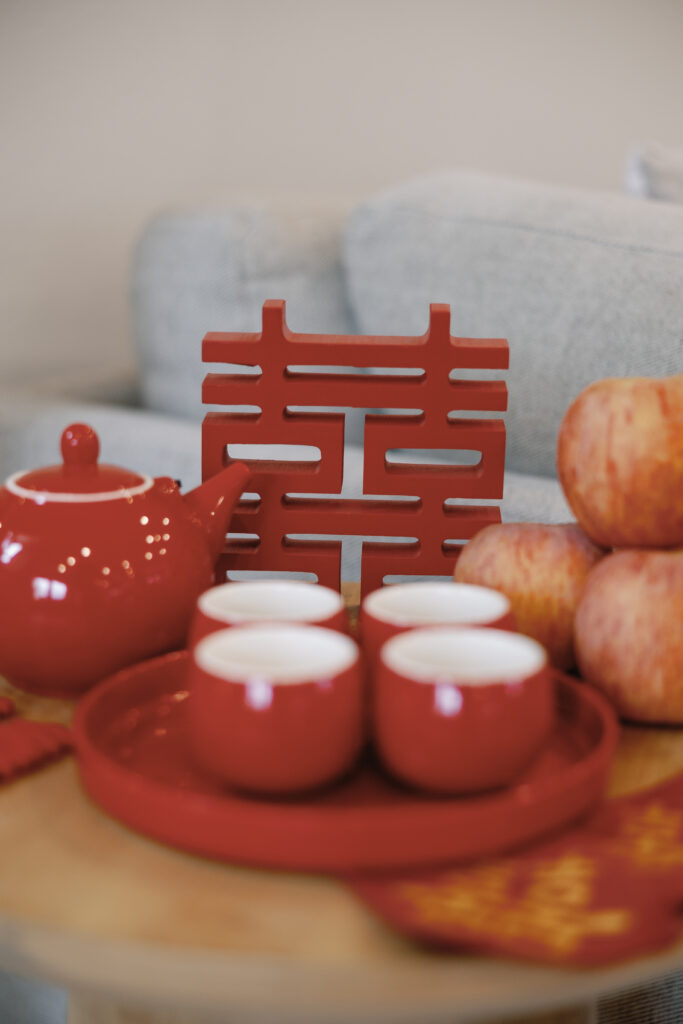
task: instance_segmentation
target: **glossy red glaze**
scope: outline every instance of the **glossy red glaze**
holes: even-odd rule
[[[221,548],[231,508],[248,475],[244,467],[228,470],[224,479],[206,484],[222,491],[201,508],[195,491],[185,500],[172,480],[163,477],[155,480],[112,467],[96,466],[97,438],[91,428],[75,424],[62,435],[65,464],[11,477],[0,491],[0,672],[21,688],[53,696],[74,696],[117,669],[184,643],[198,593],[211,584],[217,550],[212,534],[223,529],[217,547]]]
[[[378,614],[373,614],[369,609],[368,598],[373,598],[371,593],[362,602],[359,617],[359,638],[369,665],[376,665],[380,650],[384,643],[392,637],[411,629],[423,627],[431,624],[423,617],[404,617],[401,622]],[[509,608],[509,603],[505,597],[509,609],[502,614],[473,621],[466,613],[450,619],[443,614],[433,620],[433,625],[445,625],[480,626],[515,631],[516,625],[514,614]],[[458,587],[462,590],[467,584],[444,583],[443,587]],[[420,584],[406,584],[406,588],[419,588]]]
[[[374,681],[372,721],[373,736],[378,755],[387,769],[401,781],[425,790],[447,793],[475,793],[511,784],[530,763],[552,731],[555,702],[551,672],[547,664],[529,676],[493,683],[467,684],[448,680],[429,682],[411,678],[392,669],[387,663],[387,647],[381,653]]]
[[[234,788],[261,793],[280,794],[304,791],[326,785],[348,772],[358,757],[364,741],[363,688],[357,648],[351,639],[346,638],[354,661],[341,672],[304,682],[275,683],[263,669],[249,682],[227,680],[204,671],[193,657],[188,682],[192,697],[189,710],[189,738],[198,764],[213,776]],[[254,634],[254,644],[260,643],[263,627],[233,627]],[[302,644],[306,641],[302,627]]]
[[[592,809],[603,797],[618,736],[616,717],[608,702],[590,686],[556,673],[557,726],[537,757],[512,787],[476,796],[441,797],[408,790],[385,775],[371,758],[362,760],[358,769],[335,785],[305,797],[282,799],[252,799],[224,788],[196,765],[187,740],[188,716],[193,698],[187,689],[188,653],[178,652],[139,664],[98,685],[78,703],[74,727],[80,776],[87,793],[108,813],[137,831],[165,843],[216,859],[286,870],[345,872],[375,869],[385,870],[453,863],[494,855],[528,842],[573,821]]]
[[[200,595],[193,618],[189,636],[188,645],[192,647],[206,636],[221,629],[259,622],[288,622],[305,623],[335,630],[348,634],[350,630],[349,617],[341,595],[319,585],[307,583],[303,585],[314,600],[316,591],[324,592],[326,605],[330,600],[333,594],[336,599],[337,610],[329,614],[311,614],[303,617],[293,609],[288,611],[285,601],[269,615],[262,610],[258,615],[250,612],[248,607],[241,608],[237,599],[231,608],[220,607],[218,602],[214,605],[211,598],[222,591],[238,589],[246,587],[253,589],[274,586],[286,593],[294,585],[292,593],[296,596],[296,590],[302,584],[292,581],[276,581],[261,581],[257,584],[228,583],[212,588]]]
[[[146,478],[138,473],[117,467],[98,463],[100,444],[96,432],[86,424],[72,424],[63,431],[61,442],[62,463],[30,471],[16,476],[16,484],[21,488],[51,494],[63,493],[88,494],[120,491],[138,487],[145,484]]]

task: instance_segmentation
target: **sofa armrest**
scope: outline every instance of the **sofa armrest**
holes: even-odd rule
[[[100,438],[102,462],[121,466],[154,476],[161,475],[181,480],[185,490],[196,485],[201,481],[201,424],[137,409],[120,406],[38,397],[33,393],[29,395],[0,395],[0,480],[19,470],[57,463],[60,459],[60,436],[65,427],[73,422],[86,422],[96,430]]]
[[[103,461],[124,466],[152,475],[170,476],[181,481],[184,490],[201,483],[201,424],[145,411],[119,407],[69,402],[45,401],[0,396],[0,480],[21,469],[55,463],[59,457],[59,441],[62,430],[71,422],[88,422],[99,434]],[[556,480],[508,472],[506,476],[502,513],[504,521],[534,520],[548,522],[565,522],[573,518]],[[363,455],[361,446],[349,445],[346,450],[343,491],[346,499],[362,495]],[[345,541],[342,557],[342,578],[348,580],[359,579],[362,539],[352,536]]]

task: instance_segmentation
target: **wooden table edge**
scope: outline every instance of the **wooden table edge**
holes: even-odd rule
[[[646,982],[683,966],[683,940],[666,950],[622,964],[588,970],[554,968],[483,958],[432,956],[416,949],[414,959],[356,964],[304,960],[283,954],[260,955],[104,936],[66,926],[57,929],[28,914],[12,914],[0,907],[0,964],[7,969],[72,988],[153,1005],[186,1006],[195,1010],[258,1011],[253,992],[259,993],[261,1012],[287,1012],[301,1020],[309,1012],[319,1021],[335,1019],[334,1013],[376,1021],[385,1016],[395,1022],[413,1020],[419,1012],[421,1022],[453,1022],[456,1013],[473,1019],[515,1009],[520,1012],[564,1006]],[[623,765],[617,760],[610,792],[627,792],[646,787],[683,768],[683,732],[673,730],[628,729],[622,741]],[[0,682],[0,691],[16,697],[19,711],[30,717],[68,722],[72,708],[63,702],[41,701],[13,690]],[[30,787],[45,774],[62,770],[59,764],[12,785]],[[357,602],[358,585],[344,585],[347,602]],[[482,982],[468,992],[467,979],[481,976]],[[88,800],[76,787],[77,801]],[[387,942],[396,940],[387,928]],[[2,819],[2,794],[0,789],[0,823]]]

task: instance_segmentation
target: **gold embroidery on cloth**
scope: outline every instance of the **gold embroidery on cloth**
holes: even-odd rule
[[[589,908],[594,889],[595,863],[579,854],[565,854],[554,860],[538,862],[526,887],[519,894],[509,892],[515,871],[514,865],[490,865],[444,876],[439,885],[408,883],[399,886],[400,895],[411,904],[420,920],[425,923],[464,926],[468,931],[510,940],[522,937],[536,941],[563,955],[572,954],[584,939],[592,936],[622,934],[632,926],[632,913],[624,907],[595,910]]]
[[[681,826],[683,822],[683,815],[679,812],[671,809],[658,802],[651,802],[624,816],[621,822],[619,835],[613,842],[613,852],[642,867],[663,867],[683,864],[683,845],[680,840]]]

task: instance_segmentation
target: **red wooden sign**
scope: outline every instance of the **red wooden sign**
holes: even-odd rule
[[[253,474],[250,488],[259,496],[242,501],[235,513],[218,572],[221,579],[230,571],[309,572],[325,585],[340,587],[341,541],[325,539],[330,536],[363,536],[360,580],[363,594],[381,585],[387,575],[451,575],[460,546],[484,526],[501,520],[498,505],[470,503],[502,499],[506,427],[500,418],[481,419],[467,415],[473,411],[505,411],[508,393],[503,381],[463,379],[458,370],[507,369],[509,352],[506,340],[457,338],[450,335],[450,307],[432,304],[428,331],[422,336],[335,336],[292,333],[286,326],[284,301],[265,302],[261,333],[208,333],[203,341],[203,361],[230,364],[230,373],[208,373],[203,385],[203,402],[226,407],[225,411],[207,413],[203,424],[202,471],[205,479],[230,462],[229,445],[290,445],[316,447],[321,453],[316,462],[245,459]],[[365,414],[362,499],[342,497],[345,413],[312,411],[320,407],[392,410]],[[478,451],[480,457],[476,465],[410,464],[388,461],[387,452],[394,450]],[[236,412],[234,406],[254,406],[253,412]],[[360,373],[359,368],[373,368],[375,373]]]

